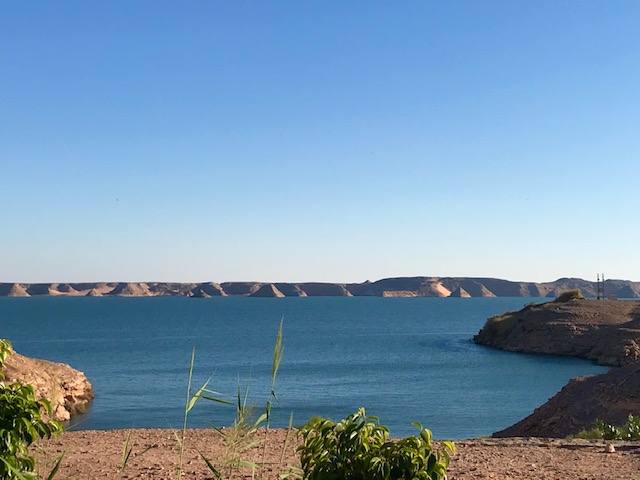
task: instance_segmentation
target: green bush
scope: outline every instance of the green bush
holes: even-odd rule
[[[299,448],[304,478],[310,480],[374,480],[415,479],[434,480],[445,479],[451,453],[455,452],[455,446],[450,442],[443,442],[440,448],[436,450],[432,449],[431,441],[432,433],[417,423],[413,423],[419,430],[419,436],[410,436],[394,441],[389,440],[389,433],[387,428],[379,424],[377,417],[366,416],[365,411],[362,407],[356,413],[337,423],[321,417],[315,417],[299,429],[304,441]]]
[[[619,440],[628,441],[640,441],[640,417],[634,417],[633,415],[629,415],[626,423],[622,427],[617,427],[613,425],[607,424],[600,420],[596,420],[592,428],[582,431],[575,435],[576,438],[589,439]]]
[[[34,472],[35,461],[28,451],[28,447],[39,438],[55,436],[62,431],[62,426],[56,421],[44,421],[43,412],[51,418],[51,406],[46,400],[36,400],[33,388],[29,385],[22,385],[17,383],[5,384],[2,368],[6,359],[12,353],[12,347],[10,341],[0,339],[0,479],[33,479],[38,477]]]
[[[582,293],[578,288],[574,290],[570,290],[562,292],[554,301],[560,303],[564,303],[568,302],[572,300],[584,300],[584,297]]]

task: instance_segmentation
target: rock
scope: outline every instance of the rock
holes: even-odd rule
[[[223,290],[229,295],[240,295],[247,296],[253,293],[259,289],[263,284],[255,282],[227,282],[220,284]]]
[[[92,387],[84,374],[63,363],[57,363],[39,359],[29,358],[14,352],[4,361],[5,382],[15,382],[32,385],[37,399],[45,398],[50,401],[55,419],[62,421],[69,420],[72,415],[86,412],[94,395]]]
[[[282,292],[277,289],[274,284],[265,284],[257,290],[248,296],[255,297],[262,297],[279,298],[283,298],[286,296]]]
[[[145,283],[119,283],[108,295],[115,296],[151,296],[151,293],[147,284]]]
[[[627,301],[570,300],[565,302],[556,301],[538,305],[532,304],[518,311],[491,318],[474,338],[474,342],[502,349],[520,352],[574,356],[594,360],[601,364],[621,367],[601,375],[574,378],[557,394],[526,418],[512,426],[493,435],[499,437],[524,436],[563,437],[591,427],[597,418],[612,425],[623,425],[629,414],[637,415],[640,410],[640,303]]]
[[[449,296],[451,297],[466,298],[471,298],[471,296],[466,290],[461,287],[457,287]]]
[[[529,416],[508,428],[493,434],[494,437],[557,437],[561,438],[577,433],[581,430],[590,428],[597,418],[611,425],[623,425],[627,420],[629,413],[636,414],[640,411],[640,362],[625,367],[615,368],[604,374],[574,378],[553,397],[537,409]]]
[[[564,303],[552,302],[536,305],[532,304],[516,312],[511,312],[489,319],[473,340],[477,343],[509,351],[574,356],[593,360],[604,365],[618,366],[632,363],[640,359],[640,304],[636,302],[620,301],[573,300]]]
[[[31,295],[27,292],[27,288],[24,285],[16,283],[13,283],[8,290],[7,296],[12,297],[28,297]]]
[[[306,292],[302,290],[300,286],[296,284],[286,283],[274,283],[275,287],[280,291],[287,297],[306,297],[308,296]]]
[[[191,291],[189,296],[193,298],[211,298],[211,295],[207,294],[202,288],[198,288]]]
[[[351,292],[346,288],[345,284],[326,283],[316,282],[310,282],[306,283],[295,284],[309,296],[353,296]]]
[[[218,283],[213,282],[209,282],[205,283],[198,284],[196,288],[192,290],[194,292],[198,290],[210,297],[228,296],[223,289]]]

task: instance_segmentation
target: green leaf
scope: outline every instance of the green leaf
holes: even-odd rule
[[[197,450],[201,457],[202,458],[212,474],[219,480],[222,480],[222,476],[220,472],[218,471],[210,460],[204,456],[204,454],[198,450]]]

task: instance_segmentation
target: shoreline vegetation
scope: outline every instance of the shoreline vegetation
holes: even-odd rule
[[[594,298],[598,297],[598,283],[577,278],[562,278],[555,281],[542,283],[530,282],[518,282],[493,278],[447,277],[433,277],[421,276],[389,278],[361,283],[340,283],[306,282],[296,283],[274,282],[212,282],[190,283],[152,282],[95,282],[73,283],[0,283],[0,296],[17,297],[58,296],[89,296],[94,297],[109,296],[126,297],[181,296],[197,298],[236,296],[272,298],[322,296],[433,297],[469,298],[474,297],[532,297],[555,298],[565,291],[579,289],[585,297]],[[604,289],[607,298],[640,298],[640,282],[624,280],[605,280]]]
[[[611,442],[565,438],[593,425],[596,418],[612,424],[622,424],[629,414],[637,415],[640,411],[640,318],[640,304],[633,302],[598,301],[573,298],[568,300],[529,305],[518,311],[490,318],[473,340],[477,343],[516,352],[577,356],[616,367],[606,374],[574,378],[556,395],[527,418],[489,438],[456,441],[457,453],[453,455],[447,474],[450,479],[477,478],[531,479],[536,478],[613,478],[637,480],[640,469],[640,442]],[[171,429],[136,429],[129,431],[118,430],[66,432],[58,438],[41,440],[33,450],[43,468],[65,452],[59,471],[61,478],[116,478],[123,443],[131,445],[129,470],[118,478],[171,478],[179,443]],[[184,478],[212,478],[201,457],[216,458],[221,454],[220,438],[211,430],[187,429],[187,447],[184,452]],[[279,478],[283,468],[300,467],[299,458],[295,450],[300,444],[299,437],[285,445],[286,429],[272,429],[261,434],[264,441],[259,448],[266,466],[266,478]],[[252,478],[251,471],[239,469],[235,478]]]

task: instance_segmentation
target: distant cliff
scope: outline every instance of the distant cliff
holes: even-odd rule
[[[0,283],[0,296],[24,297],[33,296],[188,296],[198,298],[226,296],[268,296],[272,297],[339,296],[419,297],[556,297],[560,292],[578,288],[586,298],[596,298],[597,283],[575,278],[562,278],[552,282],[539,283],[529,282],[516,282],[492,278],[447,277],[424,277],[389,278],[361,283],[334,283],[304,282],[300,283],[268,282],[180,283],[150,282],[40,283]],[[619,298],[640,298],[640,282],[621,280],[606,280],[605,285],[605,296]]]

